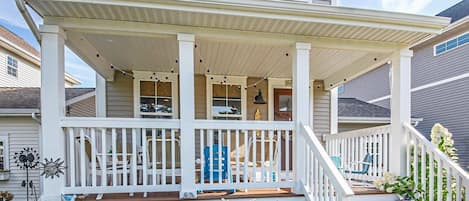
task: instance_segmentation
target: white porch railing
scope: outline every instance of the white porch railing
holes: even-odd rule
[[[301,138],[305,143],[306,145],[304,154],[300,156],[298,160],[305,160],[305,178],[300,179],[304,186],[306,198],[311,201],[316,200],[335,201],[335,200],[339,201],[347,199],[349,197],[354,195],[353,191],[332,161],[330,157],[325,150],[309,126],[303,126],[299,134]]]
[[[354,179],[372,181],[382,177],[385,172],[389,172],[389,148],[390,126],[386,125],[387,126],[382,126],[363,129],[340,133],[332,135],[328,135],[325,137],[326,145],[326,149],[331,157],[336,157],[336,160],[340,161],[344,174],[348,177]],[[363,161],[368,154],[372,161]]]
[[[195,124],[196,128],[196,161],[198,161],[198,165],[196,169],[197,182],[197,188],[201,190],[228,189],[226,190],[256,188],[290,188],[294,186],[292,170],[292,154],[293,122],[244,121],[214,120],[196,120]]]
[[[181,150],[179,144],[179,120],[157,120],[122,118],[64,118],[61,123],[67,136],[67,185],[63,193],[78,194],[124,193],[166,191],[179,191],[180,177],[180,156]]]
[[[411,125],[405,124],[404,126],[408,143],[406,146],[406,151],[407,155],[406,160],[406,165],[407,175],[412,177],[416,184],[416,186],[421,185],[429,199],[426,200],[440,200],[454,201],[469,200],[469,176],[467,172],[462,169],[459,165],[454,162],[442,152]]]

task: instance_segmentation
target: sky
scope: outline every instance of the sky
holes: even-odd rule
[[[457,3],[462,0],[337,0],[339,6],[392,11],[428,15],[434,15]],[[39,51],[39,45],[18,11],[14,0],[0,0],[0,25],[4,26],[26,40]],[[75,87],[95,87],[95,71],[84,62],[70,50],[66,47],[65,52],[65,71],[77,78],[81,81],[81,84]],[[42,21],[42,18],[30,10],[36,23],[41,25]]]

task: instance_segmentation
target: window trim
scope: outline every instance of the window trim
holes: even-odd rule
[[[220,84],[220,83],[225,81],[226,79],[226,84],[236,85],[240,85],[242,90],[241,91],[241,115],[232,115],[232,117],[241,117],[241,120],[246,120],[247,114],[247,89],[246,91],[247,83],[247,76],[231,76],[211,75],[205,75],[206,77],[206,117],[209,121],[213,119],[212,111],[213,91],[213,85],[216,84]]]
[[[0,141],[3,141],[4,143],[4,164],[5,168],[2,170],[10,170],[9,157],[9,138],[8,134],[0,134]]]
[[[19,64],[18,59],[10,55],[7,55],[6,59],[6,63],[7,69],[6,67],[7,74],[13,77],[18,78],[18,74]],[[16,61],[16,66],[11,66],[8,62],[9,58],[10,58],[15,61]],[[16,70],[16,75],[13,75],[9,73],[9,69],[11,68]]]
[[[433,56],[438,56],[446,53],[447,52],[457,49],[460,47],[464,46],[468,44],[469,44],[469,42],[465,42],[467,43],[461,45],[457,44],[456,47],[455,47],[451,49],[447,49],[445,45],[445,51],[441,52],[442,53],[437,53],[436,51],[438,46],[443,45],[441,44],[446,44],[448,42],[452,40],[457,39],[462,36],[468,34],[469,34],[469,30],[468,32],[463,33],[456,36],[443,41],[433,46]]]
[[[172,116],[172,119],[178,119],[179,115],[178,106],[179,103],[178,98],[179,95],[178,90],[178,75],[174,73],[160,72],[138,71],[133,71],[133,75],[134,77],[133,82],[133,86],[134,94],[133,92],[134,100],[134,118],[142,118],[141,116],[146,114],[150,115],[161,116]],[[167,78],[162,80],[164,82],[171,82],[172,104],[173,110],[172,114],[160,113],[154,112],[156,113],[146,113],[142,114],[140,111],[140,81],[157,81],[154,79],[150,79],[150,77]]]

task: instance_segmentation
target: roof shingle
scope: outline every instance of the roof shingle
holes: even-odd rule
[[[0,108],[17,109],[36,109],[40,108],[40,88],[20,88],[4,87],[0,87]],[[65,92],[66,94],[66,100],[69,100],[75,97],[91,92],[95,90],[94,88],[66,88]]]

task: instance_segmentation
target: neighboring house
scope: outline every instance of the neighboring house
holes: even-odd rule
[[[387,125],[391,123],[390,114],[391,116],[391,110],[387,108],[356,99],[357,98],[338,98],[338,132],[343,132],[372,127]],[[412,125],[416,125],[424,119],[415,117],[411,119]]]
[[[422,39],[438,33],[450,23],[448,18],[349,8],[318,4],[328,1],[264,1],[250,0],[234,1],[216,0],[182,1],[124,1],[47,0],[26,2],[45,19],[39,31],[32,26],[42,44],[41,52],[47,60],[42,61],[43,78],[48,84],[41,87],[41,153],[43,157],[64,159],[67,167],[62,177],[42,180],[41,199],[59,201],[62,194],[82,194],[112,199],[116,194],[125,195],[165,197],[169,199],[221,198],[209,192],[216,190],[245,189],[243,199],[251,199],[258,188],[274,190],[255,197],[269,196],[271,200],[363,200],[395,200],[394,194],[363,195],[347,182],[332,161],[331,156],[347,162],[358,162],[366,158],[373,168],[361,174],[354,172],[350,177],[374,180],[382,177],[386,171],[401,175],[409,175],[411,162],[404,157],[411,144],[407,136],[418,137],[422,136],[410,126],[410,88],[406,75],[410,72],[410,52],[406,47]],[[393,115],[391,125],[380,128],[382,132],[363,132],[358,136],[330,135],[334,129],[331,108],[331,89],[389,61],[393,60],[393,68],[401,74],[393,77],[393,83],[402,87],[392,95],[399,100],[391,109]],[[97,111],[105,111],[100,117],[67,117],[64,111],[67,104],[62,100],[64,43],[106,80],[97,84],[96,101]],[[468,189],[468,181],[455,165],[436,155],[439,165],[445,165]],[[420,138],[413,144],[425,147],[427,151],[435,153],[436,149]],[[241,198],[236,191],[229,199]],[[317,136],[325,136],[326,141],[320,141]]]
[[[3,26],[0,25],[0,87],[40,87],[41,83],[40,62],[40,53],[32,46],[23,39],[7,29]],[[65,72],[65,87],[71,87],[80,84],[78,80]]]
[[[412,47],[414,54],[412,58],[411,82],[412,90],[412,115],[423,118],[416,128],[429,137],[432,126],[436,123],[440,123],[446,127],[452,132],[456,147],[460,156],[460,164],[464,167],[469,166],[469,121],[469,26],[469,0],[465,0],[438,14],[438,16],[452,17],[452,23],[440,35],[427,38],[419,42]],[[353,97],[377,105],[388,108],[390,107],[390,65],[385,65],[343,85],[340,97],[349,98]]]
[[[7,87],[9,88],[0,87],[0,172],[6,170],[10,170],[10,179],[5,181],[0,180],[0,191],[9,191],[15,195],[15,200],[26,200],[26,189],[21,186],[21,182],[26,179],[26,172],[18,168],[15,163],[14,154],[28,147],[40,151],[40,132],[41,128],[40,101],[40,88],[23,88]],[[95,116],[95,107],[94,100],[95,90],[92,88],[66,88],[67,112],[67,116],[84,117],[91,117]],[[40,170],[36,168],[30,172],[29,177],[34,183],[35,192],[40,196],[40,180],[39,176]],[[34,195],[29,198],[34,198]]]

